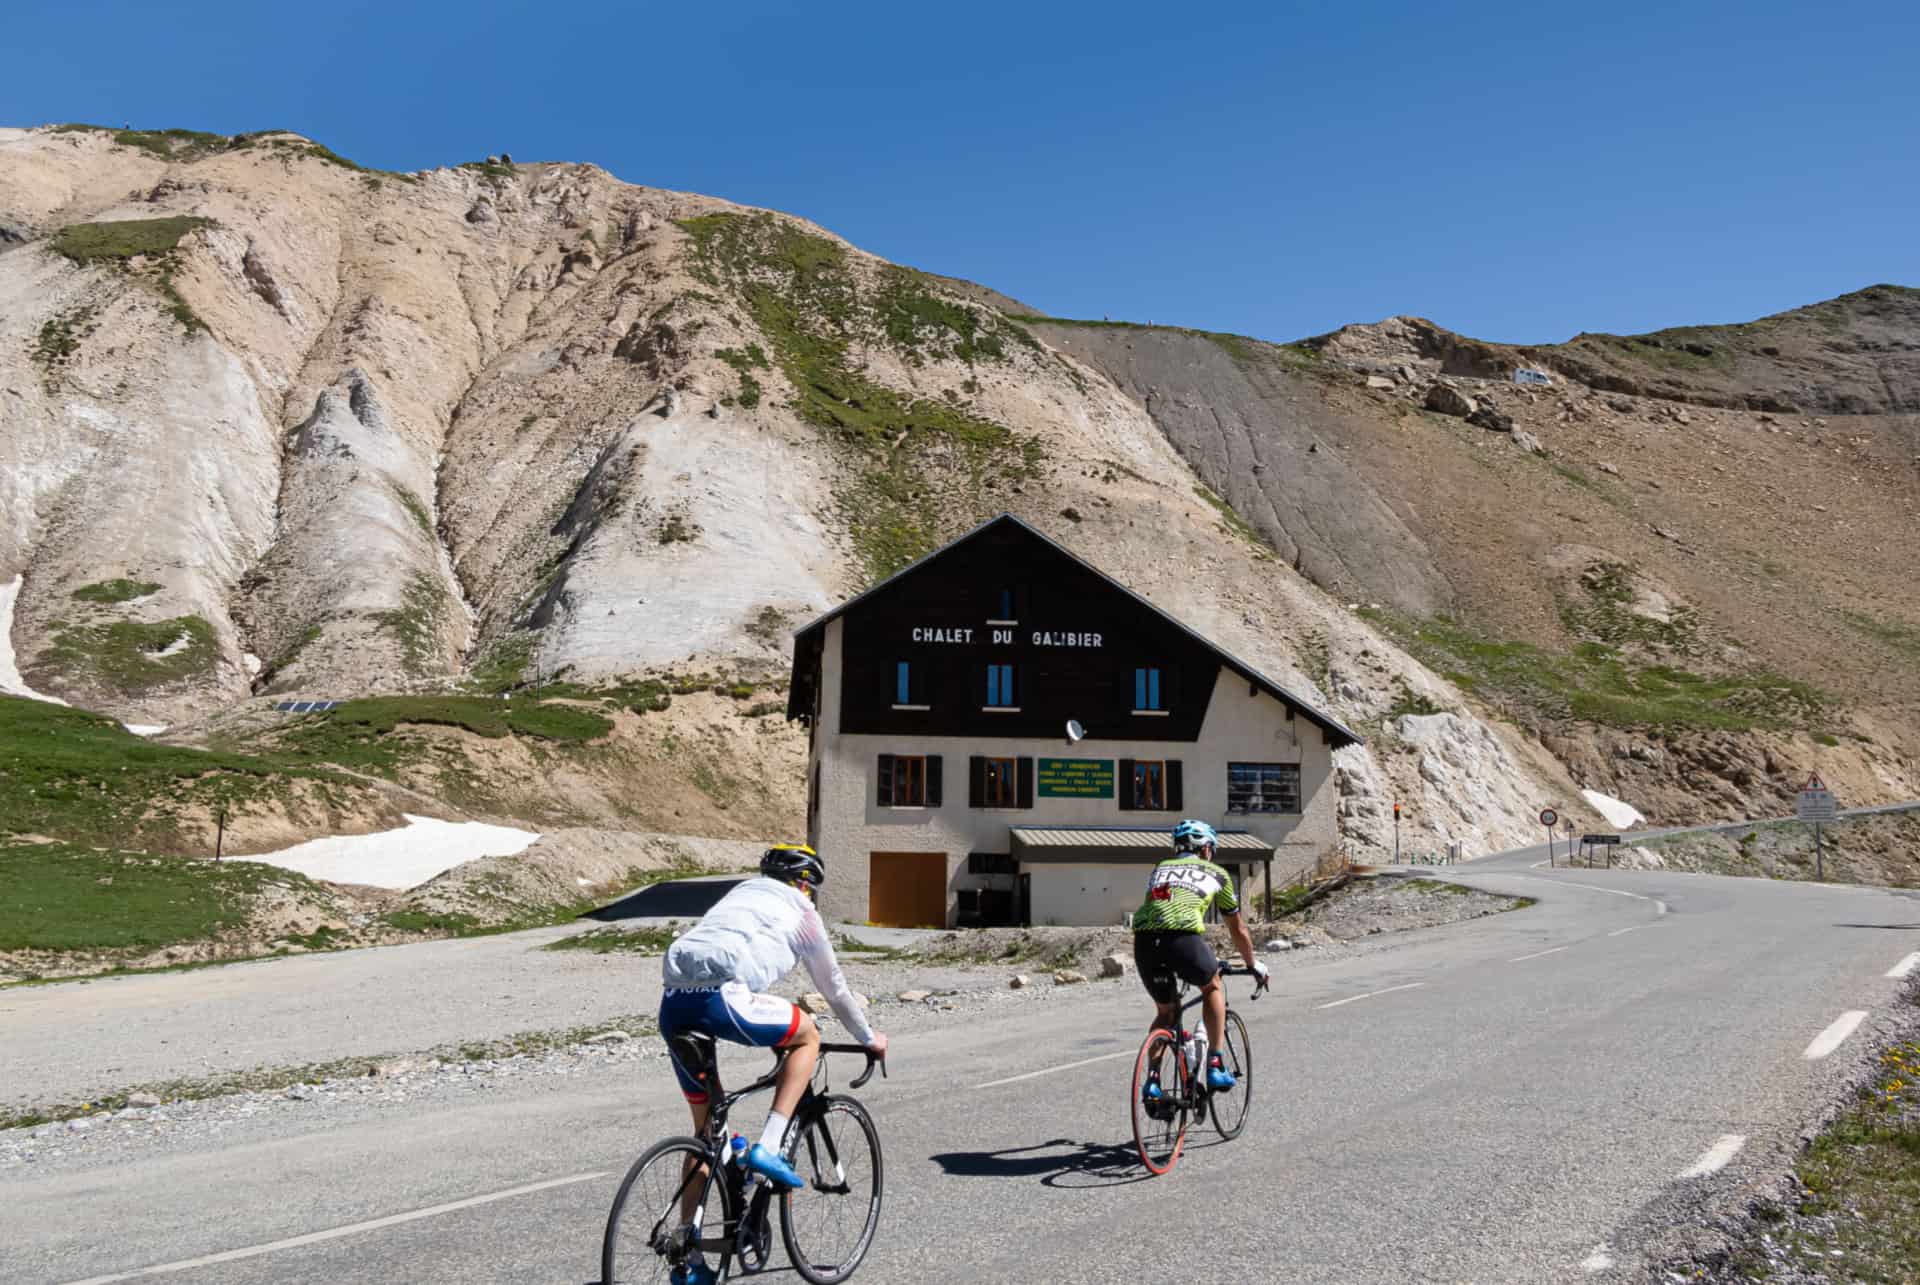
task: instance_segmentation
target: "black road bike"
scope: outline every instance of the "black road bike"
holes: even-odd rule
[[[1169,1172],[1178,1162],[1191,1122],[1211,1116],[1216,1130],[1229,1141],[1244,1129],[1253,1090],[1253,1063],[1247,1029],[1242,1017],[1228,1006],[1221,1054],[1224,1067],[1237,1078],[1234,1089],[1216,1092],[1208,1085],[1204,1066],[1190,1068],[1182,1049],[1190,1033],[1185,1025],[1187,1012],[1204,1002],[1199,993],[1186,1000],[1189,988],[1183,981],[1178,989],[1181,1002],[1177,1031],[1158,1026],[1150,1031],[1137,1056],[1131,1084],[1131,1110],[1135,1141],[1142,1164],[1155,1176]],[[1223,967],[1221,976],[1257,976],[1249,967]],[[1148,1084],[1159,1086],[1158,1097],[1147,1097]],[[1264,988],[1257,980],[1253,998],[1257,999]]]
[[[796,1191],[780,1190],[729,1160],[728,1112],[735,1102],[773,1086],[787,1051],[776,1049],[774,1069],[744,1089],[722,1094],[716,1079],[708,1120],[700,1136],[669,1137],[650,1148],[630,1168],[616,1195],[603,1238],[602,1285],[668,1282],[680,1268],[703,1263],[717,1283],[767,1267],[772,1237],[769,1207],[777,1195],[782,1239],[795,1271],[813,1285],[832,1285],[850,1278],[871,1246],[882,1208],[883,1172],[878,1132],[870,1115],[855,1097],[830,1092],[825,1085],[828,1054],[853,1053],[866,1058],[865,1070],[848,1087],[859,1090],[884,1063],[861,1044],[822,1044],[819,1066],[788,1127],[781,1152],[806,1182]]]

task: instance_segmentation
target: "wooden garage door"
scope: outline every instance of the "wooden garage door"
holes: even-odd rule
[[[873,852],[870,857],[869,920],[876,924],[902,927],[947,926],[947,858],[945,853]]]

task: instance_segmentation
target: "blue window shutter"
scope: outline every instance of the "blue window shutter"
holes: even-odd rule
[[[910,667],[908,662],[901,661],[897,665],[897,679],[896,704],[910,704]]]
[[[1141,709],[1147,708],[1146,703],[1147,671],[1142,668],[1136,668],[1135,674],[1134,709]]]
[[[999,665],[989,665],[987,671],[987,680],[986,703],[989,707],[998,705]]]
[[[1158,668],[1152,668],[1147,671],[1148,687],[1148,703],[1147,708],[1157,710],[1161,709],[1160,680],[1160,672]]]

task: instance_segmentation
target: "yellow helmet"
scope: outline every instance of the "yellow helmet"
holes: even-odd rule
[[[824,863],[813,848],[805,844],[777,844],[765,850],[760,863],[760,870],[763,875],[808,888],[816,888],[825,882]]]

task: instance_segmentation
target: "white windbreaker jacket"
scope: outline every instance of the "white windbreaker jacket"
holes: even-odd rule
[[[764,876],[746,880],[720,900],[695,927],[676,939],[664,958],[663,981],[666,988],[713,988],[737,980],[756,993],[765,993],[799,961],[804,962],[813,981],[856,1042],[871,1043],[873,1032],[845,981],[823,921],[810,899],[794,886]]]

